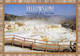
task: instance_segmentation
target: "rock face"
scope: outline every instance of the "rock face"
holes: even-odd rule
[[[71,46],[70,45],[70,49],[73,51],[71,52],[76,52],[76,43],[75,43]]]
[[[61,24],[63,27],[73,29],[71,30],[76,30],[76,23],[65,22]]]

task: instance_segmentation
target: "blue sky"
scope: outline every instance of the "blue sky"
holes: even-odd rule
[[[57,5],[51,5],[53,4],[47,5],[49,4],[43,5],[41,5],[37,4],[39,5],[35,5],[31,4],[33,5],[25,4],[14,4],[16,5],[12,4],[6,4],[5,7],[5,13],[14,15],[23,16],[27,15],[26,12],[27,14],[26,6],[54,6],[54,15],[65,15],[63,16],[72,15],[76,15],[76,5],[59,5],[61,4]]]

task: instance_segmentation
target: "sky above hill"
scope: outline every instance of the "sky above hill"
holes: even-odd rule
[[[58,4],[60,5],[56,4],[57,5],[53,4],[55,5],[50,4],[46,4],[45,6],[45,4],[41,5],[40,4],[36,5],[35,3],[35,5],[31,4],[33,5],[27,4],[14,4],[16,5],[12,4],[6,4],[5,7],[5,13],[14,15],[23,16],[27,15],[27,12],[30,10],[27,10],[27,7],[30,6],[34,6],[34,8],[35,12],[39,12],[38,9],[36,9],[37,6],[42,6],[51,7],[49,6],[55,7],[51,9],[53,10],[49,10],[49,8],[46,8],[46,11],[47,9],[49,13],[55,13],[52,15],[58,15],[69,16],[71,15],[74,16],[72,15],[76,16],[76,5],[65,5],[67,4],[63,5],[65,4],[62,5]],[[42,12],[45,10],[41,11]],[[39,7],[39,8],[40,8],[41,7]]]

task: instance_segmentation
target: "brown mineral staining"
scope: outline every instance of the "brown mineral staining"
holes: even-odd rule
[[[43,40],[41,41],[47,41],[51,40],[47,37],[45,37],[41,39]]]
[[[20,22],[16,22],[14,23],[19,25],[17,26],[24,26],[24,25],[23,21],[22,23]]]
[[[58,28],[58,26],[48,25],[50,26],[46,26],[44,27],[51,28]]]
[[[7,25],[9,26],[5,28],[9,30],[11,29],[11,25]]]

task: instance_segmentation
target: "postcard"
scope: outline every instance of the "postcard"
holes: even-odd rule
[[[57,52],[76,52],[76,5],[74,4],[69,5],[71,4],[5,4],[5,18],[4,25],[5,23],[4,30],[5,40],[4,42],[5,52],[50,52],[52,53]]]

